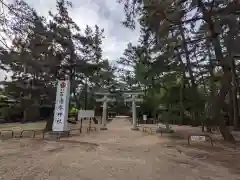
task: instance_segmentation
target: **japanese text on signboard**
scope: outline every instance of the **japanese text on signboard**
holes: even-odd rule
[[[61,82],[60,87],[60,95],[59,93],[60,97],[59,100],[55,103],[57,103],[57,107],[59,107],[55,110],[57,110],[56,114],[57,112],[57,117],[56,121],[58,124],[62,123],[63,119],[64,112],[63,114],[64,106],[64,93],[66,85],[66,84],[65,82]]]

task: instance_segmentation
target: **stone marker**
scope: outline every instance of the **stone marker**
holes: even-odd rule
[[[67,79],[63,79],[65,80],[58,80],[57,83],[57,90],[55,104],[54,115],[54,119],[52,127],[52,133],[54,137],[56,133],[57,134],[62,133],[63,137],[67,135],[69,130],[67,121],[68,117],[69,98],[70,96],[70,81]]]

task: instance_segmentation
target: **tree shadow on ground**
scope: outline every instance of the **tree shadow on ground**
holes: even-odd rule
[[[217,139],[213,137],[213,147],[210,142],[193,142],[189,144],[187,138],[189,133],[186,132],[185,135],[183,132],[179,133],[180,132],[176,132],[171,135],[168,135],[169,142],[166,143],[165,147],[169,148],[173,148],[177,149],[177,151],[184,154],[190,158],[198,160],[201,160],[202,162],[211,163],[209,164],[219,165],[227,168],[233,173],[240,174],[240,140],[239,142],[238,140],[236,144],[226,143],[228,142],[221,140],[223,139]]]

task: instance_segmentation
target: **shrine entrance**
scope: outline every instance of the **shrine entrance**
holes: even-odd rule
[[[130,107],[124,106],[120,107],[117,109],[117,115],[120,116],[131,116],[132,115],[130,109]]]
[[[125,91],[124,93],[123,91],[123,104],[125,104],[125,106],[121,106],[116,109],[115,110],[114,114],[117,115],[131,116],[132,118],[132,130],[139,130],[137,126],[137,122],[136,103],[138,102],[142,102],[143,99],[139,96],[143,95],[143,93],[138,91],[138,92],[129,91]],[[107,130],[107,120],[110,114],[110,116],[114,116],[110,109],[108,108],[108,104],[111,102],[116,102],[116,99],[111,96],[115,96],[115,93],[103,92],[99,92],[94,94],[104,97],[98,98],[96,100],[97,102],[101,102],[102,104],[101,124],[101,126],[100,130]],[[133,110],[129,110],[126,105],[129,101],[131,104],[130,108]],[[98,105],[97,113],[99,116],[100,109]]]

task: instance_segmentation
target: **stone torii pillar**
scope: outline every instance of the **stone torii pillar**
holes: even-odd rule
[[[142,94],[144,93],[124,93],[124,95],[130,95],[133,97],[126,99],[125,98],[125,102],[132,102],[132,123],[133,125],[132,130],[139,130],[139,128],[137,126],[137,121],[136,106],[136,102],[141,102],[144,100],[141,98],[137,98],[137,96]]]
[[[107,109],[108,105],[107,107],[108,102],[112,102],[116,100],[114,99],[108,98],[109,93],[95,93],[99,95],[104,95],[104,97],[99,99],[96,99],[97,102],[103,102],[103,106],[102,119],[101,126],[100,130],[107,130],[106,124],[107,118]]]

